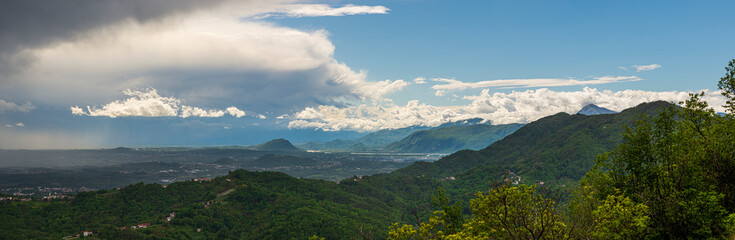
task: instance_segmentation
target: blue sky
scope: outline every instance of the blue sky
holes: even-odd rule
[[[618,111],[651,100],[681,101],[690,91],[709,90],[708,101],[716,106],[723,102],[715,88],[727,62],[735,56],[732,1],[441,1],[437,0],[359,1],[220,1],[204,2],[163,1],[159,6],[146,1],[92,2],[83,7],[37,1],[19,1],[0,11],[0,28],[8,37],[0,39],[0,90],[0,148],[76,148],[124,146],[158,146],[247,145],[282,137],[298,142],[354,137],[371,131],[415,125],[436,126],[444,122],[480,117],[494,124],[532,121],[557,112],[573,113],[589,102]],[[93,16],[78,19],[69,15]]]

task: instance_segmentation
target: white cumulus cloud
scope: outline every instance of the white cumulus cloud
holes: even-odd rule
[[[228,107],[226,110],[229,114],[238,118],[245,116],[246,114],[245,112],[235,107]]]
[[[193,116],[196,117],[220,117],[225,115],[225,111],[213,109],[209,110],[205,110],[197,107],[187,106],[182,106],[181,109],[180,117],[185,118]]]
[[[389,99],[383,99],[382,96],[398,91],[399,91],[409,84],[408,82],[401,80],[397,80],[393,81],[389,80],[385,80],[383,81],[373,82],[369,82],[361,83],[354,92],[358,95],[368,99],[375,100],[380,100],[389,101]]]
[[[427,83],[426,80],[426,78],[422,77],[418,77],[413,80],[415,82],[413,83],[419,84],[423,84]]]
[[[221,117],[228,114],[238,118],[244,116],[245,112],[233,106],[229,107],[225,110],[213,109],[206,110],[199,107],[190,106],[181,104],[181,100],[173,97],[164,97],[159,95],[156,89],[152,88],[141,90],[133,90],[127,89],[122,92],[130,98],[123,100],[117,100],[104,105],[100,108],[96,107],[87,106],[85,110],[77,106],[69,107],[73,115],[104,116],[112,118],[121,117],[130,117],[134,116],[141,117],[172,117],[177,116],[182,118],[195,117]]]
[[[290,128],[317,128],[329,131],[347,130],[362,131],[374,131],[382,129],[390,129],[406,127],[417,125],[426,126],[437,126],[443,123],[473,118],[481,118],[494,124],[523,123],[531,122],[543,117],[562,112],[573,114],[587,104],[595,104],[616,111],[620,111],[637,105],[641,103],[660,100],[678,103],[689,98],[689,92],[679,91],[659,92],[635,90],[612,91],[608,90],[600,91],[594,88],[586,87],[579,91],[554,91],[546,88],[534,90],[520,91],[514,91],[510,93],[492,93],[485,88],[479,95],[465,96],[464,100],[469,100],[470,104],[450,106],[434,106],[425,104],[415,100],[409,102],[405,105],[371,106],[364,105],[347,107],[321,106],[314,108],[307,108],[293,115],[293,119],[289,123]],[[724,98],[716,91],[712,92],[705,90],[707,94],[704,99],[717,111],[723,111]]]
[[[172,97],[163,97],[158,94],[157,90],[152,88],[145,91],[132,90],[128,89],[123,91],[124,94],[131,97],[122,101],[117,100],[105,105],[100,108],[87,106],[87,111],[83,115],[96,116],[106,116],[111,118],[132,116],[153,117],[174,116],[178,115],[180,100]],[[72,109],[72,113],[79,113],[79,108],[75,106]]]
[[[637,72],[646,71],[654,70],[661,67],[661,65],[657,64],[652,64],[648,65],[637,65],[631,66],[636,69]]]

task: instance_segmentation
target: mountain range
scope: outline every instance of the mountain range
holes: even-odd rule
[[[475,125],[441,127],[433,129],[417,131],[404,138],[385,147],[385,151],[400,152],[423,153],[451,153],[459,150],[466,149],[479,150],[508,135],[519,129],[524,124],[489,125],[487,124],[473,124]]]
[[[338,139],[326,142],[309,142],[298,146],[304,149],[323,151],[356,152],[385,151],[407,153],[449,153],[464,149],[478,150],[507,135],[520,128],[523,124],[494,125],[486,124],[483,119],[475,118],[445,123],[436,127],[415,126],[397,129],[387,129],[374,132],[354,140]]]
[[[458,181],[464,178],[474,179],[481,178],[485,181],[492,179],[490,173],[495,173],[495,178],[507,170],[526,177],[530,180],[545,181],[574,182],[580,179],[593,165],[595,156],[608,150],[621,142],[621,133],[625,125],[632,124],[639,115],[655,115],[661,109],[674,106],[667,102],[659,101],[639,105],[633,108],[627,109],[617,114],[588,115],[560,113],[537,120],[522,127],[513,133],[479,151],[463,150],[447,156],[435,162],[418,162],[410,166],[396,171],[412,175],[422,175],[427,177],[440,178],[455,176]]]
[[[452,199],[466,200],[479,191],[485,191],[508,171],[522,178],[519,182],[532,184],[543,181],[561,187],[578,181],[593,165],[595,156],[609,150],[621,141],[622,126],[633,123],[640,115],[656,115],[661,109],[674,106],[665,102],[654,102],[640,105],[617,114],[590,115],[558,113],[525,125],[503,138],[480,150],[462,150],[434,162],[418,162],[390,173],[348,178],[337,183],[319,180],[299,179],[281,173],[238,170],[206,182],[187,181],[174,183],[165,188],[157,184],[136,184],[117,190],[105,190],[77,194],[73,200],[48,202],[40,204],[34,202],[22,211],[14,204],[1,204],[0,209],[0,227],[9,238],[58,238],[92,228],[100,238],[189,238],[302,239],[317,235],[330,239],[371,238],[387,238],[386,229],[391,223],[425,221],[435,209],[431,203],[431,195],[439,187],[445,188]],[[155,226],[143,231],[121,231],[120,226],[150,222]],[[176,217],[170,221],[165,220],[173,211]],[[283,141],[268,145],[287,146]],[[277,160],[283,157],[267,156]]]
[[[368,151],[374,151],[405,137],[416,131],[428,129],[430,127],[418,126],[411,126],[411,127],[392,129],[385,129],[370,133],[357,139],[348,140],[342,139],[337,139],[325,142],[312,141],[299,145],[299,147],[310,150],[327,151],[357,152]]]

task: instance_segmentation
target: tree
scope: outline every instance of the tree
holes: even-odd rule
[[[485,193],[477,193],[475,198],[470,201],[470,207],[472,214],[470,219],[453,233],[445,231],[448,219],[452,219],[446,210],[436,211],[427,223],[421,223],[417,226],[394,224],[389,228],[389,239],[523,239],[563,239],[568,238],[568,226],[562,221],[557,202],[553,199],[559,196],[558,192],[525,185],[514,186],[507,182]]]
[[[595,226],[594,230],[590,232],[589,237],[596,239],[641,239],[646,235],[649,222],[649,218],[647,215],[648,207],[640,203],[636,204],[627,197],[611,195],[608,195],[604,202],[593,211],[592,214],[595,220]]]
[[[723,91],[721,94],[727,98],[726,107],[731,114],[735,114],[735,58],[729,62],[728,66],[725,67],[726,73],[724,77],[722,77],[718,83],[718,88]]]
[[[690,99],[680,103],[682,107],[665,109],[656,116],[650,117],[643,116],[630,127],[626,127],[623,136],[623,142],[610,152],[597,158],[597,164],[586,176],[580,185],[577,196],[571,207],[586,220],[580,229],[584,229],[593,236],[600,231],[623,233],[625,229],[645,230],[644,225],[650,227],[649,236],[656,238],[710,238],[725,237],[732,233],[732,215],[735,209],[735,123],[732,116],[735,105],[735,59],[726,68],[726,76],[721,79],[718,85],[728,99],[726,107],[730,113],[721,117],[701,99],[705,93],[690,94]],[[604,215],[611,215],[619,220],[608,221],[616,231],[606,231],[598,220]],[[625,209],[627,205],[639,213],[625,215],[617,212],[616,208]],[[640,214],[645,212],[648,218],[643,218]],[[651,221],[646,224],[639,224],[645,220]],[[603,234],[604,238],[613,238]]]
[[[499,187],[491,190],[486,194],[480,193],[470,202],[473,215],[472,219],[466,224],[464,230],[457,235],[466,238],[520,239],[562,239],[567,238],[567,225],[562,221],[557,202],[553,199],[558,197],[558,193],[547,189],[540,189],[536,186],[519,185],[515,186],[505,183]]]

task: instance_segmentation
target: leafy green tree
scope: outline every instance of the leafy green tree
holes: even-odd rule
[[[568,237],[568,228],[560,215],[557,202],[553,200],[555,192],[544,189],[540,190],[535,186],[520,185],[516,186],[505,183],[485,193],[477,193],[475,198],[470,201],[472,217],[453,234],[443,230],[442,226],[447,226],[448,215],[445,210],[436,211],[428,222],[421,223],[417,226],[394,224],[389,228],[389,239],[522,239],[564,239]]]
[[[721,94],[727,98],[726,107],[731,114],[735,114],[735,58],[729,62],[728,66],[725,67],[726,73],[724,77],[722,77],[718,83],[718,88],[723,91]]]
[[[594,239],[641,239],[645,236],[649,219],[647,215],[648,207],[640,203],[636,204],[629,198],[621,196],[608,195],[604,202],[595,210],[592,213],[595,220],[595,229],[588,235]]]
[[[539,190],[537,186],[529,186],[525,185],[513,186],[508,183],[491,190],[487,194],[479,193],[470,203],[473,215],[472,219],[465,225],[465,229],[457,235],[466,238],[523,239],[563,239],[567,237],[567,226],[563,221],[552,192],[547,189]]]
[[[432,195],[432,202],[435,207],[440,207],[442,210],[437,213],[441,215],[442,222],[443,232],[447,234],[454,234],[460,231],[464,222],[464,217],[462,213],[462,203],[455,203],[451,205],[449,203],[450,201],[446,195],[446,191],[442,188],[438,188],[438,192],[437,195]]]
[[[733,77],[735,70],[735,59],[726,68],[726,76],[721,79],[718,85],[728,99],[726,107],[730,113],[724,116],[717,115],[702,99],[704,93],[690,94],[690,99],[681,103],[681,108],[669,108],[652,117],[643,116],[630,127],[626,127],[623,133],[623,142],[610,152],[598,157],[596,166],[589,172],[581,183],[569,212],[580,216],[580,227],[576,234],[608,239],[613,238],[629,238],[643,232],[653,238],[692,238],[696,239],[725,237],[733,233],[730,218],[735,210],[735,124],[732,117],[735,100],[735,81]],[[619,212],[630,208],[634,212]],[[636,231],[629,235],[625,230]]]
[[[463,229],[464,217],[462,213],[463,208],[461,203],[455,203],[450,205],[450,201],[443,188],[438,188],[437,194],[431,196],[433,205],[440,208],[441,210],[434,211],[428,222],[421,222],[416,225],[417,229],[410,225],[402,225],[395,223],[389,227],[389,235],[388,239],[442,239],[449,235],[457,233]]]

